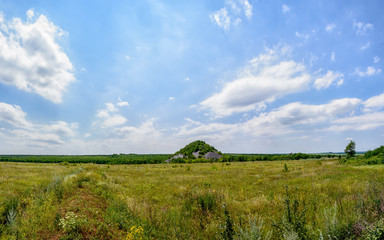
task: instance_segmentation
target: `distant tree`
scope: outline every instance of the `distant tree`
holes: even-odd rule
[[[354,141],[350,141],[350,142],[346,147],[344,151],[346,154],[348,159],[349,158],[354,157],[356,153],[355,149],[356,145]]]

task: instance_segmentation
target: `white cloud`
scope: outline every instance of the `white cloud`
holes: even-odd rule
[[[353,24],[353,28],[356,32],[357,35],[363,35],[369,31],[373,30],[374,28],[373,24],[369,23],[357,22],[355,21]]]
[[[73,73],[73,67],[67,55],[63,52],[61,46],[56,42],[65,34],[62,30],[47,19],[45,15],[40,15],[35,21],[31,21],[35,13],[29,9],[27,13],[28,18],[28,22],[24,23],[18,18],[14,18],[9,22],[2,21],[2,26],[0,29],[0,70],[0,82],[7,84],[16,86],[18,89],[29,92],[34,92],[55,103],[60,103],[68,85],[75,80]]]
[[[130,59],[132,58],[128,55],[124,57],[126,58],[125,59],[128,61],[132,60]]]
[[[332,23],[333,24],[328,24],[325,29],[326,29],[327,32],[332,32],[336,27],[336,25]]]
[[[272,130],[274,126],[280,128],[285,127],[300,126],[304,126],[309,124],[313,124],[321,122],[325,122],[330,119],[336,118],[344,115],[350,112],[356,108],[361,102],[361,100],[354,98],[346,98],[342,99],[337,99],[330,102],[326,104],[318,105],[308,105],[297,102],[288,104],[281,107],[268,113],[264,113],[259,116],[252,119],[245,125],[258,126],[262,128],[269,126]]]
[[[285,4],[283,4],[282,7],[282,12],[285,13],[289,12],[291,10],[290,7]]]
[[[10,146],[17,146],[20,148],[32,145],[34,146],[47,147],[65,143],[66,138],[75,136],[75,131],[78,127],[78,124],[70,124],[66,122],[60,121],[53,122],[49,124],[34,124],[26,119],[26,113],[17,105],[12,105],[5,103],[0,103],[0,125],[6,126],[2,132],[0,138],[5,145]]]
[[[330,60],[331,62],[335,62],[335,54],[333,51],[331,54]]]
[[[229,30],[231,24],[231,20],[230,16],[229,16],[226,8],[223,8],[215,12],[210,15],[211,21],[215,23],[218,26],[224,29],[225,30]]]
[[[95,132],[95,134],[100,134],[98,138],[91,142],[89,142],[90,148],[94,149],[94,151],[101,153],[125,152],[140,153],[146,153],[150,152],[161,153],[167,153],[175,151],[175,149],[170,147],[175,143],[175,139],[163,135],[156,127],[156,118],[152,118],[143,122],[137,126],[128,126],[126,125],[109,128],[108,131]]]
[[[232,138],[236,135],[241,134],[255,137],[264,136],[279,136],[297,132],[301,129],[311,129],[315,132],[314,126],[319,128],[324,125],[326,125],[330,122],[350,115],[363,102],[359,99],[355,98],[346,98],[342,99],[337,99],[325,104],[315,105],[310,105],[296,102],[285,105],[270,112],[264,112],[242,123],[231,124],[217,123],[211,123],[205,124],[187,119],[187,123],[178,130],[178,135],[186,137],[199,137],[206,138],[220,136],[224,135]]]
[[[380,61],[380,57],[376,56],[374,58],[374,63],[378,63]]]
[[[29,126],[29,123],[25,120],[26,114],[21,108],[20,106],[16,105],[12,105],[5,103],[0,103],[0,122],[4,122],[10,125],[14,126],[25,127]]]
[[[175,97],[171,97],[173,96],[169,97],[170,102],[171,101],[175,100]]]
[[[238,1],[230,0],[225,1],[227,6],[226,6],[217,11],[213,12],[210,16],[211,21],[218,26],[224,30],[227,31],[232,27],[230,26],[235,26],[241,23],[242,19],[240,18],[242,14],[241,8],[242,6],[244,15],[247,19],[251,19],[251,18],[253,14],[252,9],[253,11],[253,6],[247,1],[249,0],[236,0]]]
[[[231,0],[227,0],[226,3],[232,10],[234,13],[239,14],[241,12],[241,8],[238,6],[236,2]]]
[[[319,90],[320,89],[325,89],[331,86],[332,83],[338,80],[337,84],[338,86],[342,84],[344,75],[343,74],[338,72],[334,72],[330,70],[328,70],[328,72],[324,75],[323,76],[316,79],[314,83],[315,88]]]
[[[188,81],[190,81],[190,79],[191,78],[187,77],[183,80]]]
[[[366,110],[371,110],[371,108],[377,108],[379,109],[384,107],[384,92],[383,94],[376,96],[374,96],[368,99],[364,102],[365,107],[369,109]]]
[[[357,130],[357,131],[370,130],[375,129],[379,127],[384,126],[384,112],[375,112],[373,113],[369,113],[357,116],[353,116],[335,120],[330,123],[333,125],[326,130],[331,131],[335,131],[340,132],[338,131]]]
[[[303,39],[307,40],[311,37],[309,36],[311,35],[303,33],[295,32],[295,36],[299,38],[303,38]]]
[[[227,116],[237,112],[243,112],[263,108],[265,104],[274,101],[275,99],[291,93],[301,91],[308,87],[311,78],[306,72],[304,65],[295,62],[291,60],[286,61],[282,60],[286,47],[279,49],[267,49],[266,53],[259,56],[251,60],[247,66],[242,70],[240,76],[234,80],[225,84],[222,90],[200,103],[200,107],[204,109],[209,109],[218,117]]]
[[[362,51],[363,51],[369,48],[370,46],[370,42],[369,41],[359,49]]]
[[[381,73],[382,70],[380,69],[376,69],[376,68],[372,66],[368,66],[366,70],[367,71],[362,71],[358,68],[356,68],[355,73],[356,74],[361,77],[371,76],[376,75],[380,73]]]
[[[116,112],[118,112],[118,108],[116,108],[114,104],[110,103],[106,103],[106,108],[98,111],[96,115],[96,117],[100,119],[100,120],[94,122],[92,126],[99,126],[103,128],[109,128],[121,125],[125,123],[126,123],[127,119],[121,115]]]
[[[241,0],[242,6],[243,4],[244,12],[245,16],[249,19],[252,17],[253,13],[252,14],[253,6],[247,1],[249,0]]]
[[[28,20],[32,19],[34,16],[34,11],[31,9],[29,9],[26,13]]]
[[[130,106],[128,102],[119,100],[120,101],[116,104],[120,107],[126,107]]]

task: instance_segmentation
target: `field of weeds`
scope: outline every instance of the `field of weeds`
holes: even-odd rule
[[[0,163],[0,239],[382,239],[384,235],[384,165],[354,166],[339,163],[333,160],[303,160],[291,161],[188,164],[124,165]]]

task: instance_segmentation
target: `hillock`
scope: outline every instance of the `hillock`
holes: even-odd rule
[[[218,159],[222,157],[222,153],[220,152],[214,147],[200,140],[198,140],[189,144],[182,148],[170,157],[167,161],[168,162],[183,161],[181,162],[185,161],[185,159],[189,160],[198,159],[209,159],[207,160],[214,159]]]

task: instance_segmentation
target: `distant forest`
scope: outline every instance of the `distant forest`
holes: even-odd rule
[[[164,163],[172,154],[113,154],[111,155],[0,155],[0,162],[23,162],[46,163],[84,163],[107,164],[155,164]],[[216,162],[232,162],[255,161],[266,161],[289,160],[314,159],[327,158],[334,158],[341,157],[343,154],[307,154],[303,153],[283,154],[224,154],[223,158],[216,160],[208,160],[203,158],[191,159],[178,159],[177,162],[180,163],[209,162],[215,161]]]

